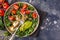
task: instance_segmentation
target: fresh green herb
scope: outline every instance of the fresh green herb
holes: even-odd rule
[[[27,16],[30,18],[32,18],[32,12],[29,12],[31,13]]]
[[[29,5],[28,8],[28,10],[34,11],[34,8],[33,7]]]
[[[22,8],[23,4],[24,3],[19,3],[20,8]]]
[[[2,21],[2,18],[0,16],[0,30],[3,30],[4,29],[4,25]]]
[[[11,26],[11,22],[7,19],[4,21],[6,21],[6,25],[7,27]]]

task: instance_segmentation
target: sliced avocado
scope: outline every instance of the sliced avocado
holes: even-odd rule
[[[21,24],[20,31],[24,31],[31,27],[32,26],[32,22],[30,21],[26,21],[22,26]]]

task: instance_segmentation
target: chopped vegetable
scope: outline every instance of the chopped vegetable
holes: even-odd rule
[[[16,21],[14,22],[13,23],[14,28],[15,27],[18,26],[19,22],[20,21]]]
[[[14,27],[12,25],[11,27],[10,25],[9,30],[13,32],[14,31]]]
[[[24,14],[25,14],[26,9],[21,9],[21,13]]]
[[[10,21],[8,19],[6,22],[6,26],[8,27],[12,25]]]
[[[9,5],[8,2],[4,2],[3,4],[3,8],[6,9],[10,6]]]
[[[24,13],[29,14],[30,14],[30,10],[28,10]]]
[[[19,3],[19,7],[22,8],[23,4],[24,3]]]
[[[34,8],[33,7],[29,5],[27,9],[33,11],[34,11]]]
[[[16,10],[14,8],[11,12],[14,14],[16,14]]]
[[[32,22],[31,21],[27,21],[20,27],[20,31],[24,31],[32,26]]]
[[[19,8],[20,7],[16,4],[13,5],[14,9],[18,10]]]
[[[37,14],[35,11],[32,15],[33,18],[36,19],[38,15]]]
[[[4,16],[4,10],[0,9],[0,16]]]
[[[4,25],[2,21],[2,17],[0,17],[0,30],[3,30],[4,29]]]
[[[16,21],[20,21],[20,16],[16,15],[15,14]]]
[[[0,4],[4,3],[5,0],[0,0]]]
[[[14,16],[10,16],[8,17],[10,21],[14,21],[15,19],[15,17]]]
[[[25,9],[29,6],[27,4],[23,4],[23,9]]]

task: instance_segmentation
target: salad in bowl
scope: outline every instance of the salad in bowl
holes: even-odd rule
[[[28,36],[32,34],[37,30],[39,23],[39,18],[40,18],[38,13],[36,9],[34,8],[36,7],[34,7],[30,4],[26,2],[17,2],[13,4],[6,10],[4,17],[4,23],[7,30],[12,34],[13,34],[18,26],[19,25],[21,24],[19,23],[21,19],[22,20],[25,22],[19,27],[19,28],[16,33],[16,35],[20,37],[24,37]]]

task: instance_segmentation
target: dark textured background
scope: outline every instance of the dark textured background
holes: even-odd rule
[[[36,33],[33,33],[35,34],[29,37],[23,38],[21,38],[15,37],[15,40],[60,40],[60,0],[32,0],[31,4],[35,7],[36,7],[36,8],[38,11],[41,17],[41,24],[40,24],[38,29]],[[18,1],[29,2],[29,0],[9,0],[7,1],[11,4]],[[3,38],[2,36],[1,38]]]

